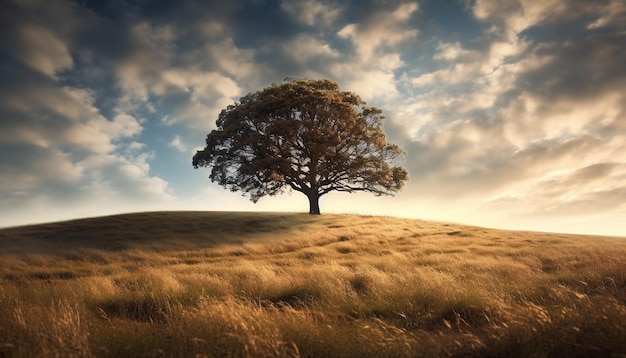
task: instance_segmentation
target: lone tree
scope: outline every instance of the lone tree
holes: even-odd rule
[[[369,106],[356,94],[340,91],[337,83],[327,80],[310,80],[304,79],[273,85],[255,93],[251,93],[241,98],[239,103],[229,106],[221,112],[216,122],[217,126],[206,138],[206,147],[195,154],[192,161],[194,168],[211,167],[210,179],[234,192],[241,191],[248,194],[255,204],[262,196],[280,194],[288,188],[303,193],[309,198],[309,214],[320,214],[319,198],[332,191],[349,192],[363,191],[381,195],[392,195],[401,189],[408,176],[406,170],[395,164],[403,152],[398,146],[386,142],[381,126],[382,110]]]

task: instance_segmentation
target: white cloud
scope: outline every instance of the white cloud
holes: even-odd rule
[[[73,163],[69,155],[57,149],[52,148],[30,147],[21,145],[17,148],[20,152],[12,153],[14,160],[8,160],[4,158],[0,165],[0,187],[2,191],[6,193],[14,191],[31,191],[36,190],[41,187],[47,187],[57,185],[61,183],[73,185],[79,182],[83,174],[82,168]]]
[[[28,64],[33,68],[51,77],[55,77],[58,72],[73,67],[73,61],[67,46],[53,33],[49,30],[43,27],[34,25],[26,25],[20,29],[18,34],[23,49],[20,55],[23,61]]]
[[[626,198],[626,187],[623,180],[626,176],[626,162],[600,162],[583,167],[574,166],[571,168],[548,174],[538,180],[526,181],[503,192],[499,195],[490,199],[483,204],[487,208],[504,210],[530,216],[561,215],[583,214],[606,211],[619,211],[626,212],[626,207],[623,203]]]
[[[172,140],[169,144],[169,146],[181,152],[187,152],[188,150],[187,146],[184,144],[182,139],[180,135],[176,134]]]
[[[433,72],[420,75],[412,80],[412,84],[418,87],[436,85],[440,86],[460,84],[460,83],[473,81],[482,74],[480,70],[483,65],[479,63],[474,62],[472,63],[456,63],[449,68],[438,70]]]
[[[623,104],[626,99],[622,93],[609,91],[599,95],[591,100],[582,101],[574,98],[565,98],[558,100],[543,98],[541,94],[525,93],[516,98],[508,107],[502,109],[502,115],[506,118],[510,118],[505,127],[510,139],[517,143],[527,143],[538,138],[548,138],[571,137],[592,131],[596,127],[608,126],[619,121],[624,112]]]
[[[584,12],[577,14],[562,2],[548,2],[536,5],[525,1],[477,1],[473,10],[475,15],[487,24],[494,24],[479,51],[467,51],[459,43],[439,44],[434,60],[450,61],[439,69],[410,80],[422,93],[404,107],[402,117],[419,119],[398,121],[413,140],[406,145],[410,157],[411,181],[407,190],[425,197],[445,197],[485,199],[484,205],[475,209],[481,212],[501,212],[510,219],[534,213],[538,215],[549,213],[556,216],[581,215],[591,212],[612,215],[625,210],[623,202],[626,191],[623,184],[626,159],[623,138],[626,98],[618,88],[623,84],[623,72],[615,65],[624,58],[624,52],[617,50],[620,36],[591,39],[580,38],[575,41],[540,43],[530,35],[516,36],[522,31],[532,26],[547,24],[554,26],[575,16],[583,16]],[[589,5],[588,14],[597,13],[596,9]],[[573,8],[583,9],[586,4],[578,3]]]
[[[111,154],[103,155],[93,155],[86,158],[77,164],[84,170],[89,179],[83,187],[83,191],[91,191],[101,197],[114,197],[126,201],[130,201],[138,199],[146,201],[171,198],[171,195],[167,193],[168,189],[168,183],[162,179],[157,177],[153,177],[149,175],[150,166],[147,161],[151,154],[143,153],[132,161],[126,158]]]
[[[417,38],[418,32],[415,27],[408,25],[409,21],[418,8],[416,3],[411,2],[400,5],[394,8],[374,11],[361,21],[345,25],[336,34],[338,38],[350,40],[353,46],[353,51],[349,53],[341,52],[334,49],[328,44],[318,40],[308,38],[308,50],[303,57],[314,58],[324,57],[323,65],[317,72],[323,77],[327,77],[337,81],[341,84],[343,89],[357,93],[373,105],[389,104],[393,108],[400,97],[398,89],[399,81],[396,77],[396,72],[406,65],[401,56],[401,45],[410,40]],[[306,42],[302,41],[303,48]]]
[[[343,90],[347,90],[356,93],[369,102],[374,102],[381,103],[397,99],[399,93],[397,87],[395,77],[392,71],[386,70],[379,67],[362,64],[337,63],[329,68],[333,78],[337,78],[341,84]]]
[[[522,31],[547,19],[557,16],[561,16],[571,10],[572,1],[568,0],[547,0],[543,1],[527,0],[477,0],[472,10],[474,15],[477,19],[485,21],[487,20],[495,22],[498,25],[503,25],[504,34],[507,38],[512,39]]]
[[[300,34],[282,45],[284,53],[287,53],[295,60],[299,63],[305,65],[313,61],[320,59],[326,60],[337,59],[340,55],[339,51],[331,47],[329,43],[326,43],[317,39],[312,34]]]
[[[283,0],[281,3],[281,8],[292,16],[296,17],[301,22],[307,25],[312,26],[319,24],[327,26],[333,23],[342,10],[336,3],[327,3],[317,0]]]
[[[215,122],[219,113],[227,106],[233,103],[235,97],[241,94],[241,90],[236,82],[227,77],[215,72],[205,72],[194,69],[172,69],[161,72],[160,81],[156,82],[153,89],[154,93],[159,94],[166,98],[171,93],[186,93],[187,100],[181,105],[173,106],[169,109],[172,114],[164,123],[168,124],[183,122],[193,128],[206,130],[214,128]]]
[[[175,36],[174,30],[168,26],[153,26],[143,21],[132,28],[128,34],[130,41],[134,46],[133,51],[122,61],[118,65],[116,71],[120,86],[124,91],[124,95],[120,100],[118,106],[123,112],[132,111],[142,104],[148,102],[150,90],[155,84],[156,79],[154,75],[167,68],[174,54],[173,43]]]
[[[212,128],[219,112],[233,101],[242,91],[237,82],[229,76],[251,79],[259,76],[259,72],[254,64],[251,51],[238,49],[229,38],[208,41],[205,45],[187,52],[175,53],[174,43],[178,35],[174,26],[164,26],[158,27],[142,22],[131,30],[131,36],[137,44],[134,52],[121,61],[117,68],[117,73],[120,85],[124,92],[118,103],[118,109],[122,114],[136,110],[142,106],[150,108],[154,113],[161,110],[167,114],[162,117],[162,123],[169,125],[181,123],[196,129],[208,130]],[[209,30],[213,32],[209,37],[221,36],[222,27],[217,22],[213,22]],[[205,62],[212,65],[216,70],[206,70]]]
[[[143,152],[145,145],[136,141],[125,143],[126,139],[137,136],[143,129],[138,120],[131,115],[121,112],[113,113],[113,118],[105,118],[96,106],[94,96],[89,90],[61,86],[57,84],[35,83],[27,76],[21,83],[10,91],[1,89],[0,109],[6,119],[2,124],[3,129],[0,135],[0,147],[4,153],[12,153],[0,160],[0,201],[3,207],[13,207],[17,221],[20,214],[30,216],[30,210],[39,211],[43,217],[51,217],[45,212],[51,210],[65,212],[73,206],[103,208],[105,202],[130,203],[134,201],[170,200],[168,183],[150,173],[151,154]]]
[[[472,52],[462,48],[461,44],[458,41],[454,43],[444,43],[440,42],[437,47],[436,51],[433,58],[437,60],[441,60],[452,61],[460,59],[467,56]]]
[[[138,119],[129,114],[117,111],[111,120],[108,119],[101,115],[98,108],[94,104],[95,99],[92,93],[87,90],[67,87],[59,89],[67,96],[67,101],[52,103],[55,112],[76,123],[82,124],[90,129],[83,128],[82,131],[90,130],[99,133],[95,136],[107,136],[106,142],[122,138],[135,136],[140,133],[143,129]],[[92,142],[86,137],[86,143]],[[75,129],[79,131],[82,129]]]
[[[592,29],[603,27],[614,26],[618,28],[624,28],[626,16],[626,6],[623,0],[588,1],[584,0],[548,0],[544,1],[524,0],[477,0],[472,8],[473,15],[479,20],[492,23],[494,27],[490,31],[503,35],[510,40],[514,39],[519,33],[534,26],[557,21],[568,20],[580,20],[583,13],[586,18],[595,17],[594,21],[588,23],[587,28]]]
[[[231,37],[226,37],[216,41],[208,41],[202,50],[197,53],[190,54],[189,62],[200,63],[207,61],[207,57],[216,68],[215,70],[224,72],[229,76],[238,80],[249,82],[258,82],[264,70],[261,64],[256,63],[254,56],[256,51],[251,49],[238,48]]]
[[[126,137],[131,137],[136,135],[140,133],[143,129],[138,119],[128,114],[124,113],[118,113],[114,116],[112,121],[108,121],[105,123],[105,127],[100,129],[114,139]]]
[[[369,16],[367,20],[363,22],[350,24],[342,28],[338,33],[339,37],[351,40],[356,48],[357,54],[367,60],[373,57],[376,51],[382,48],[392,48],[402,42],[417,36],[418,32],[416,29],[405,26],[411,15],[419,9],[417,3],[408,3],[399,6],[395,10],[387,11],[380,11]]]
[[[491,76],[500,69],[509,65],[509,59],[513,58],[522,54],[528,47],[528,43],[520,38],[516,38],[511,41],[495,40],[487,45],[487,49],[482,52],[466,50],[458,43],[440,43],[433,57],[436,60],[444,60],[450,63],[447,67],[442,68],[429,73],[423,74],[411,80],[413,85],[419,87],[436,85],[439,87],[469,82],[476,84],[490,79],[486,76]]]

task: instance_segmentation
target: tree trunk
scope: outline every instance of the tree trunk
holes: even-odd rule
[[[309,214],[314,215],[320,215],[319,200],[320,196],[316,193],[307,195],[308,196],[310,209],[309,210]]]

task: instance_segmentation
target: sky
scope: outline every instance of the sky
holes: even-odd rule
[[[212,129],[220,111],[243,96],[289,78],[330,79],[384,112],[384,129],[389,142],[399,145],[406,153],[402,164],[411,176],[404,189],[394,197],[331,192],[320,200],[321,212],[397,216],[509,229],[626,236],[626,1],[620,0],[387,0],[244,0],[216,1],[80,0],[1,0],[0,5],[0,227],[136,211],[175,210],[308,211],[307,197],[296,192],[252,202],[209,181],[209,169],[193,169],[190,159]]]

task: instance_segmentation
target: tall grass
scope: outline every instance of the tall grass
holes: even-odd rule
[[[309,356],[625,356],[626,348],[626,239],[502,231],[440,223],[367,216],[236,213],[175,212],[134,214],[0,230],[0,356],[17,357],[44,356],[82,357],[155,356],[284,356],[288,357]]]

